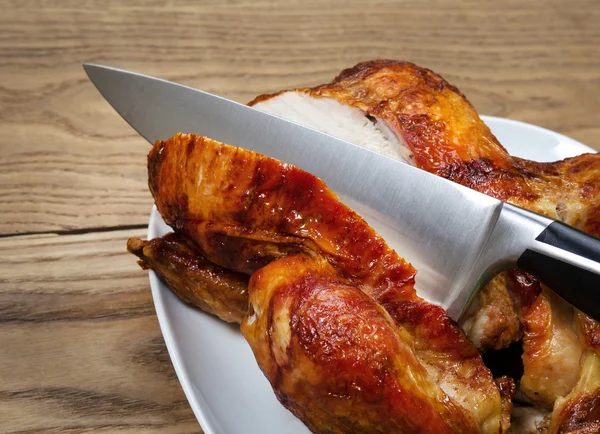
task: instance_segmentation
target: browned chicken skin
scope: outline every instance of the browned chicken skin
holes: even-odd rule
[[[411,346],[412,338],[403,334],[388,313],[370,297],[342,277],[324,258],[296,255],[272,262],[252,275],[249,291],[251,311],[242,324],[242,332],[252,348],[259,364],[272,385],[280,401],[316,433],[436,433],[479,432],[473,420],[454,402],[444,394],[415,355]]]
[[[157,142],[149,156],[149,184],[159,211],[167,223],[195,243],[210,260],[230,269],[252,273],[267,263],[276,264],[294,252],[302,252],[317,261],[325,260],[353,290],[366,295],[393,319],[398,336],[411,350],[412,355],[426,375],[427,384],[435,385],[428,397],[433,402],[443,402],[453,409],[451,419],[444,419],[447,427],[461,426],[460,432],[496,433],[501,431],[502,405],[500,394],[489,370],[483,365],[480,355],[456,325],[442,309],[419,298],[414,291],[415,269],[400,257],[355,213],[337,200],[336,196],[316,177],[294,167],[249,151],[225,145],[203,137],[180,134],[165,142]],[[364,412],[365,424],[376,424],[366,406]],[[410,432],[411,425],[398,425],[396,432]],[[290,407],[296,397],[290,395],[281,401]],[[297,270],[293,268],[288,271],[287,278],[292,280]],[[421,418],[424,431],[428,427],[425,412]],[[355,407],[358,416],[362,412],[358,403]],[[280,326],[289,328],[284,317]],[[405,357],[390,353],[386,357]],[[397,414],[399,421],[407,415]],[[314,389],[312,393],[328,393]],[[407,383],[401,387],[414,388]],[[301,419],[309,421],[308,414]]]
[[[248,295],[247,290],[249,277],[243,274],[224,269],[206,260],[198,250],[189,244],[181,234],[171,233],[161,238],[156,238],[149,241],[143,241],[137,238],[128,239],[127,250],[140,258],[139,264],[145,269],[151,269],[155,271],[160,279],[164,281],[174,293],[184,301],[218,317],[224,321],[240,323],[247,311],[248,303]]]
[[[497,141],[462,94],[431,71],[404,62],[376,61],[363,63],[343,72],[330,84],[260,97],[251,103],[258,108],[296,121],[355,142],[362,139],[342,134],[352,128],[329,131],[317,124],[311,124],[317,117],[304,119],[294,105],[306,102],[296,99],[286,103],[286,98],[299,95],[312,101],[328,101],[327,110],[332,110],[332,103],[352,111],[353,120],[367,118],[366,127],[374,126],[387,133],[385,154],[406,160],[419,167],[485,193],[561,220],[595,235],[600,234],[600,157],[596,154],[585,155],[555,163],[538,163],[511,157]],[[535,280],[517,271],[496,277],[483,291],[464,327],[479,348],[501,348],[523,337],[525,374],[521,380],[521,391],[539,405],[555,406],[548,432],[596,433],[600,417],[598,345],[600,341],[600,325],[555,298],[547,289],[542,292]],[[234,222],[208,218],[210,222],[185,224],[190,203],[168,201],[162,210],[176,216],[183,212],[184,216],[170,221],[174,228],[194,240],[209,259],[229,269],[248,273],[270,271],[271,277],[284,272],[276,264],[290,258],[318,263],[323,253],[336,271],[347,270],[341,278],[372,297],[393,317],[396,327],[401,324],[416,342],[414,354],[438,385],[445,385],[444,392],[468,408],[470,403],[452,394],[450,385],[469,380],[469,375],[456,373],[456,368],[472,357],[465,339],[451,322],[444,322],[445,315],[417,302],[406,303],[405,297],[411,298],[413,270],[402,265],[401,291],[388,292],[375,282],[372,269],[362,269],[356,254],[340,255],[335,241],[348,236],[343,234],[314,242],[323,228],[335,234],[339,219],[327,227],[319,218],[307,221],[318,230],[289,234],[294,219],[266,220],[265,228],[255,224],[262,220],[245,209],[225,211],[234,215]],[[280,196],[271,197],[271,205],[296,199],[291,189],[284,189]],[[328,432],[324,425],[315,425],[311,418],[323,419],[322,415],[300,417],[317,432]],[[509,410],[512,391],[501,396],[505,415]],[[448,357],[457,364],[445,374],[441,360]],[[244,204],[263,199],[248,189]],[[230,191],[219,191],[217,196],[230,198],[238,186],[230,185]],[[172,163],[187,166],[186,156],[180,153]],[[200,195],[204,200],[216,192],[201,191]],[[155,269],[167,265],[168,261],[151,265]],[[293,217],[303,220],[308,218],[305,213]],[[190,192],[196,179],[184,188]],[[163,181],[186,183],[185,179]],[[213,204],[215,210],[227,203]],[[579,353],[584,366],[579,369]],[[468,387],[454,392],[464,394]],[[269,186],[280,191],[282,185]],[[326,213],[335,213],[332,209],[322,209]],[[286,405],[291,408],[295,404],[289,400]],[[263,168],[265,175],[273,168]],[[511,390],[505,383],[501,390]],[[269,212],[282,212],[273,207]],[[421,349],[420,342],[429,345]],[[447,427],[456,422],[446,421]]]

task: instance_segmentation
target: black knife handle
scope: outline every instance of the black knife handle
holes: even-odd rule
[[[570,264],[551,256],[527,248],[517,261],[518,267],[533,274],[541,281],[546,284],[555,292],[578,309],[595,319],[600,321],[600,275],[586,269]],[[548,226],[535,240],[561,249],[600,263],[600,239],[593,237],[556,221]]]
[[[569,251],[600,263],[600,239],[589,235],[557,221],[553,221],[535,240]]]

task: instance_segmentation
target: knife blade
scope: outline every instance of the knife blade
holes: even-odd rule
[[[157,78],[106,66],[85,64],[84,68],[90,79],[108,102],[138,133],[151,143],[167,139],[178,132],[193,133],[257,152],[299,167],[319,177],[340,196],[341,200],[364,217],[398,253],[412,263],[418,271],[416,289],[422,297],[445,308],[453,319],[458,319],[477,289],[502,269],[519,266],[533,273],[569,302],[592,317],[600,320],[600,240],[577,231],[551,219],[511,205],[348,142],[209,93]]]

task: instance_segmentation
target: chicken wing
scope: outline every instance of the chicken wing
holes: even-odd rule
[[[181,234],[169,233],[163,237],[147,241],[143,241],[137,238],[129,238],[127,245],[127,250],[140,258],[139,264],[144,269],[151,269],[155,271],[160,279],[164,281],[175,294],[185,302],[217,316],[224,321],[229,322],[241,323],[242,319],[247,312],[248,296],[247,292],[249,276],[224,269],[210,262],[203,257],[199,250],[188,243]]]

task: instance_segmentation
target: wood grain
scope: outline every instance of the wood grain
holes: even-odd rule
[[[561,132],[600,150],[600,9],[598,0],[555,1],[380,0],[368,3],[356,0],[227,0],[223,1],[137,0],[0,0],[0,285],[0,433],[102,432],[184,433],[201,432],[176,379],[157,324],[146,276],[124,250],[127,236],[143,234],[152,202],[146,186],[145,160],[149,145],[127,126],[94,89],[80,68],[83,62],[104,63],[170,79],[244,102],[261,93],[327,82],[342,69],[364,59],[385,58],[408,60],[433,69],[461,89],[482,113],[526,121]]]
[[[198,432],[199,428],[180,387],[169,359],[154,311],[147,276],[136,264],[136,258],[125,251],[125,240],[131,236],[143,236],[143,231],[135,230],[63,236],[49,235],[23,236],[0,239],[0,389],[0,432],[112,432],[120,430],[143,433],[185,433]]]
[[[333,0],[325,5],[317,0],[289,1],[272,0],[212,2],[180,1],[0,1],[0,121],[1,152],[0,193],[0,233],[66,230],[81,228],[145,223],[152,202],[145,185],[145,155],[149,146],[118,117],[85,78],[81,62],[105,63],[178,81],[245,102],[264,92],[328,81],[342,69],[363,60],[381,57],[409,60],[434,69],[460,88],[474,103],[481,113],[510,117],[548,127],[600,149],[600,8],[597,0],[480,2],[476,1],[379,1],[368,8],[363,1]]]

